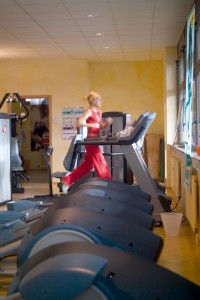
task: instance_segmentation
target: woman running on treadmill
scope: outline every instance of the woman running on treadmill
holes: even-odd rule
[[[65,177],[62,178],[63,186],[63,192],[67,192],[67,191],[72,184],[85,175],[90,171],[94,169],[97,177],[107,178],[111,179],[111,174],[107,163],[103,155],[99,146],[97,145],[85,145],[85,150],[86,150],[83,161],[72,173],[68,173]],[[85,97],[88,102],[89,106],[77,120],[77,127],[87,127],[88,131],[87,138],[96,138],[100,137],[100,130],[105,128],[111,124],[112,124],[112,118],[107,118],[106,121],[102,123],[102,114],[101,107],[102,101],[100,95],[93,91],[89,95]]]

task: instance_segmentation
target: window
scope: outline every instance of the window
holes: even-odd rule
[[[177,65],[177,103],[178,107],[177,126],[177,135],[176,144],[180,145],[184,145],[185,141],[186,121],[185,117],[186,93],[186,60],[187,52],[186,45],[188,45],[187,36],[187,25],[184,29],[177,47],[177,54],[178,58]],[[195,6],[196,11],[195,14],[195,28],[194,51],[189,58],[191,59],[192,55],[194,55],[194,72],[192,75],[195,85],[195,89],[194,87],[195,92],[192,101],[191,108],[190,123],[192,134],[191,145],[193,149],[197,147],[195,146],[200,143],[200,6],[197,0]],[[191,68],[191,60],[189,65]]]
[[[184,145],[185,135],[184,137],[185,120],[185,115],[184,111],[185,103],[185,90],[183,90],[178,96],[178,125],[177,140],[179,145]]]
[[[185,53],[186,47],[185,30],[182,35],[177,48],[178,52],[177,71],[177,107],[178,105],[177,127],[176,138],[175,143],[179,145],[184,145],[185,138],[184,134],[185,124],[185,115],[184,111],[185,103],[185,92],[186,72],[186,57]]]
[[[196,51],[195,62],[195,95],[196,113],[196,124],[195,122],[196,128],[196,145],[199,144],[200,144],[200,20],[199,17],[196,21],[196,29],[195,40],[196,48],[195,46]]]

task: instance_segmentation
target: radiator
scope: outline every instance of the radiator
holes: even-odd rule
[[[173,157],[171,157],[171,187],[175,197],[177,198],[178,200],[181,195],[181,162],[176,159]]]
[[[185,213],[186,217],[190,224],[192,228],[195,232],[198,230],[198,224],[197,220],[198,210],[197,212],[198,206],[198,179],[197,175],[192,175],[191,178],[191,186],[190,191],[185,190]]]

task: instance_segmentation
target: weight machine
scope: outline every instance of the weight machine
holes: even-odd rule
[[[4,113],[0,113],[0,203],[2,203],[10,200],[11,198],[11,159],[10,155],[11,151],[10,138],[10,118]]]
[[[22,99],[18,93],[6,93],[0,103],[0,109],[1,109],[5,102],[10,103],[12,107],[12,103],[15,102],[20,102],[24,110],[24,113],[20,115],[20,116],[15,113],[10,113],[8,117],[10,121],[10,143],[11,171],[11,181],[12,193],[23,193],[25,188],[21,187],[20,179],[23,178],[27,180],[29,180],[27,176],[25,175],[23,171],[24,171],[22,164],[22,160],[19,153],[19,147],[18,143],[16,125],[18,123],[20,127],[21,125],[23,120],[25,120],[29,115],[29,111],[26,105],[24,100]],[[9,167],[9,162],[8,165]]]

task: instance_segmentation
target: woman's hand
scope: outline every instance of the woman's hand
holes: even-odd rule
[[[108,126],[112,124],[113,123],[113,119],[110,117],[109,116],[106,120],[106,125]]]
[[[113,123],[113,119],[110,117],[108,117],[105,122],[101,124],[101,128],[103,129],[112,124]]]

